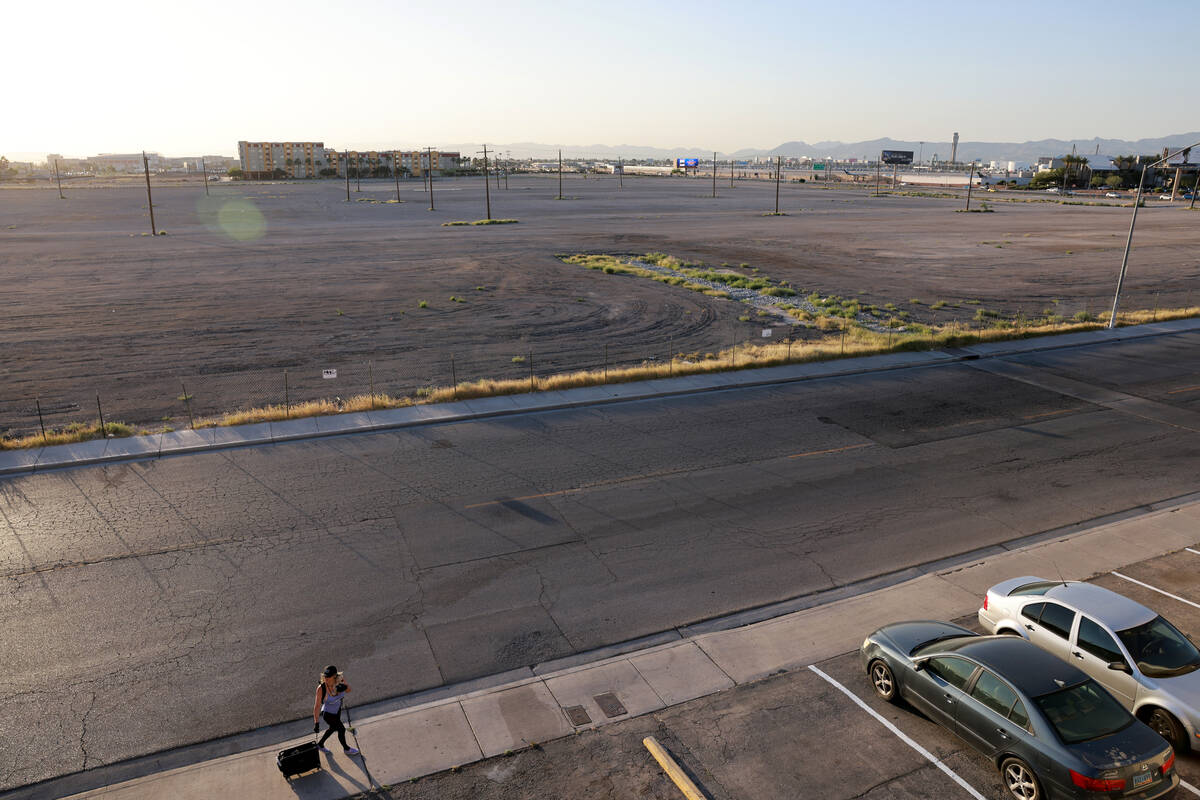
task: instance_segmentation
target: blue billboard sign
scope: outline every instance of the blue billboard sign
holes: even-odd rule
[[[697,168],[699,164],[699,158],[677,158],[676,163],[677,168]]]

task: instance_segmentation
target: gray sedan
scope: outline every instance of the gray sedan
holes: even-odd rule
[[[1097,585],[1079,582],[1050,581],[1025,575],[999,583],[988,590],[978,614],[980,624],[991,633],[1019,635],[1051,653],[1074,664],[1108,689],[1120,702],[1183,753],[1200,741],[1200,652],[1190,640],[1156,612],[1128,598]]]
[[[1006,790],[1016,799],[1121,797],[1148,800],[1171,794],[1180,782],[1174,768],[1174,751],[1157,734],[1140,722],[1086,674],[1024,640],[1005,636],[980,636],[952,623],[933,621],[913,621],[887,625],[868,636],[861,646],[862,663],[878,696],[893,703],[901,697],[932,720],[957,734],[996,764]]]

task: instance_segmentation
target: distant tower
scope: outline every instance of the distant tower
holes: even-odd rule
[[[956,131],[953,135],[952,144],[952,150],[950,162],[952,163],[957,163],[957,158],[956,156],[959,139],[959,133]]]

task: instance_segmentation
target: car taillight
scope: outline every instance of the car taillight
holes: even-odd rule
[[[1076,786],[1089,791],[1106,791],[1123,790],[1126,783],[1124,779],[1100,779],[1088,777],[1076,772],[1073,770],[1069,770],[1072,781]]]
[[[1175,761],[1175,755],[1174,751],[1172,751],[1162,766],[1161,769],[1162,774],[1166,775],[1173,766]]]
[[[983,602],[983,610],[988,610],[988,596],[986,593]]]

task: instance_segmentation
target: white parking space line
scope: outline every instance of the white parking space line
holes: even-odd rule
[[[839,690],[888,729],[896,736],[915,750],[967,791],[975,800],[987,800],[944,763],[923,747],[900,730],[892,723],[871,708],[847,688],[814,665],[809,665],[809,669]]]
[[[1200,551],[1194,549],[1189,547],[1184,547],[1185,550],[1194,554],[1200,555]]]
[[[1158,593],[1199,609],[1200,609],[1200,604],[1194,602],[1165,591],[1148,584],[1126,576],[1116,571],[1112,571],[1110,574]]]
[[[1195,795],[1200,796],[1200,789],[1198,789],[1194,786],[1185,781],[1180,780],[1180,787],[1185,789],[1189,791]]]

